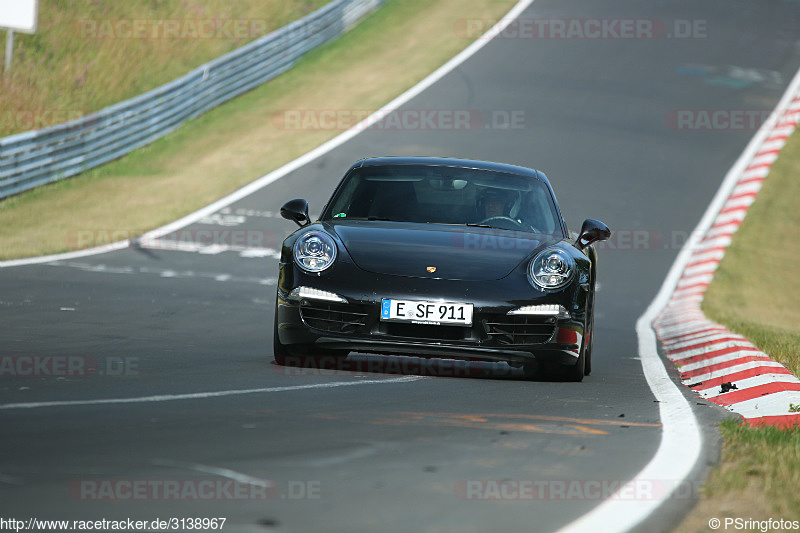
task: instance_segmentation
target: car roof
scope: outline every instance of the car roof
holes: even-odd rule
[[[407,165],[440,166],[474,169],[508,173],[539,179],[551,186],[545,174],[539,171],[525,167],[501,163],[485,161],[442,157],[400,156],[386,156],[384,157],[374,157],[361,159],[354,164],[351,169],[392,165]]]

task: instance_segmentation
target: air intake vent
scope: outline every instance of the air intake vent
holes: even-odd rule
[[[308,327],[319,330],[336,333],[353,333],[366,324],[367,314],[357,306],[345,304],[316,302],[305,302],[300,308],[301,318]]]
[[[521,345],[544,344],[551,340],[556,330],[556,321],[554,317],[524,315],[499,315],[484,321],[487,335],[492,339],[503,345]]]

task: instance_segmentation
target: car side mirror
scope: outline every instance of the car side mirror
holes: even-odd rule
[[[582,250],[593,243],[609,239],[611,235],[611,231],[603,222],[593,219],[586,219],[582,225],[580,233],[576,241],[576,247]]]
[[[308,202],[303,199],[294,199],[281,206],[280,213],[284,219],[295,221],[301,228],[311,223],[308,213]]]

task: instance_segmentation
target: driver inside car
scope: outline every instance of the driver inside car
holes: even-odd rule
[[[514,196],[512,192],[493,188],[489,188],[479,196],[477,208],[479,216],[481,221],[496,217],[506,217],[513,218],[511,212],[515,202]]]

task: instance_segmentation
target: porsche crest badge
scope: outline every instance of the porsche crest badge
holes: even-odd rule
[[[433,266],[429,266],[428,265],[427,270],[429,273],[433,273],[436,272],[437,268],[438,267]]]

